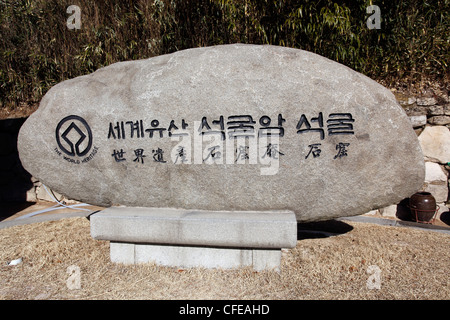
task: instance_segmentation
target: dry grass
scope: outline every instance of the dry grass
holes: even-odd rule
[[[328,238],[299,240],[296,248],[283,251],[281,272],[255,272],[248,268],[233,270],[184,269],[161,267],[151,264],[126,266],[109,262],[109,242],[97,241],[90,238],[89,221],[84,218],[72,218],[57,221],[18,226],[0,230],[0,299],[274,299],[450,299],[449,272],[449,254],[450,235],[420,230],[348,222],[354,228],[346,233]],[[71,291],[65,283],[69,277],[67,269],[71,265],[79,266],[81,273],[81,289]],[[381,289],[369,289],[366,282],[372,275],[366,272],[370,265],[377,265],[381,271]],[[6,266],[8,262],[22,256],[23,262],[16,266]]]

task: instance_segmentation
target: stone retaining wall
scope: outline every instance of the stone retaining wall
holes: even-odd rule
[[[431,94],[427,96],[417,97],[409,97],[405,104],[400,98],[399,100],[407,113],[411,118],[419,116],[426,119],[426,122],[412,124],[417,134],[425,157],[426,165],[426,176],[423,190],[432,193],[442,210],[449,210],[443,206],[446,204],[450,205],[449,199],[450,173],[450,105],[449,95],[439,95]]]
[[[420,142],[426,163],[426,173],[425,182],[422,191],[430,192],[435,198],[440,208],[438,213],[438,217],[444,212],[449,211],[450,203],[449,199],[450,175],[450,102],[448,94],[439,94],[431,93],[421,96],[407,95],[394,91],[395,96],[410,118],[411,122]],[[395,217],[398,215],[397,206],[392,206],[378,210],[381,215]]]

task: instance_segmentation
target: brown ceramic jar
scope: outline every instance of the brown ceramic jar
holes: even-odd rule
[[[434,197],[428,192],[416,192],[410,199],[410,203],[409,203],[413,220],[420,222],[429,222],[433,217],[436,212],[436,201]]]

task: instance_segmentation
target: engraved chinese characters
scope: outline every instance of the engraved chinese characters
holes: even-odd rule
[[[98,70],[92,74],[62,82],[51,89],[42,100],[39,108],[25,123],[19,136],[19,151],[24,167],[34,176],[53,189],[71,198],[102,206],[118,205],[215,210],[294,210],[299,221],[312,221],[360,214],[401,201],[421,188],[424,176],[423,156],[408,118],[389,91],[370,79],[344,66],[309,52],[288,48],[239,44],[186,50],[145,60],[122,62]]]

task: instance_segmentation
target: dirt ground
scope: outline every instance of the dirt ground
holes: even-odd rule
[[[0,233],[0,300],[21,299],[29,300],[38,299],[150,299],[154,300],[191,299],[195,300],[224,299],[269,299],[273,300],[334,299],[400,299],[419,300],[450,299],[450,277],[449,272],[450,250],[450,235],[426,230],[352,222],[339,222],[343,231],[334,236],[319,238],[301,238],[294,249],[283,249],[280,272],[270,271],[256,272],[249,268],[227,270],[194,268],[190,269],[171,268],[147,264],[129,266],[111,263],[109,259],[109,242],[95,240],[90,237],[89,219],[81,217],[4,228]],[[22,258],[22,262],[16,265],[8,265],[9,261]],[[80,289],[76,284],[76,278],[80,281]]]

